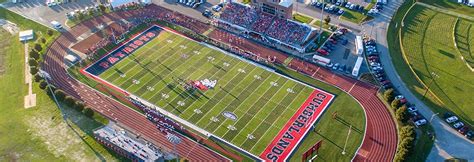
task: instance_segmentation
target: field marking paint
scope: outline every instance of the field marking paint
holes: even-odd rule
[[[263,86],[265,82],[266,81],[271,78],[270,77],[270,76],[266,78],[264,78],[266,79],[261,81],[263,82],[259,84],[259,86],[254,89],[257,89],[261,88],[262,84]],[[248,111],[252,106],[253,105],[248,105],[248,108],[244,110],[240,110],[243,111]],[[249,97],[246,98],[246,99],[241,102],[244,103],[251,98]],[[242,105],[239,105],[236,109],[237,111],[239,107],[244,106],[245,105],[240,104]],[[240,118],[234,123],[238,123],[242,118]],[[224,134],[223,136],[225,136],[229,131],[228,129]],[[244,115],[248,113],[246,112],[244,112]],[[226,118],[226,120],[224,122],[228,120]],[[266,89],[265,92],[267,91]],[[245,106],[247,106],[246,104]],[[260,96],[259,97],[260,99]]]
[[[208,116],[209,112],[211,112],[215,111],[214,109],[216,105],[220,104],[227,95],[227,94],[222,98],[221,98],[217,103],[213,105],[209,111],[202,115],[204,116],[196,123],[198,123],[207,116]],[[234,79],[238,74],[236,75],[234,75],[225,86],[227,86],[230,81]],[[245,65],[244,69],[245,67],[245,69],[248,68],[249,64],[246,64],[248,65]],[[209,126],[210,123],[208,123],[205,127]],[[202,105],[201,104],[201,107],[199,108],[200,110],[202,106],[203,106],[206,104]],[[232,86],[232,91],[235,87],[237,86],[233,87]],[[239,83],[237,85],[241,83],[239,81]],[[215,96],[214,94],[213,98]],[[254,70],[253,68],[252,71]]]
[[[293,116],[290,120],[279,133],[260,155],[265,160],[269,160],[286,161],[297,147],[310,130],[306,125],[313,125],[325,111],[329,105],[336,96],[320,89],[315,89],[305,102],[300,108]],[[311,115],[307,115],[309,112],[305,111],[310,108],[315,109]],[[300,118],[304,114],[309,116],[309,122],[307,117],[302,119]],[[313,100],[318,97],[321,103],[316,103],[318,102]],[[275,152],[275,148],[279,150],[281,152]],[[288,139],[292,141],[286,141],[282,139]],[[299,129],[292,126],[296,126],[300,127]],[[303,122],[298,121],[303,119]],[[300,132],[303,131],[302,135]]]
[[[351,87],[347,92],[348,93],[352,92],[351,91],[357,83],[358,82],[354,82],[354,83]]]
[[[254,120],[259,120],[257,119],[256,118],[257,114],[262,111],[266,104],[264,105],[263,105],[259,111],[254,114],[250,114],[246,112],[245,112],[242,110],[236,109],[232,112],[238,111],[236,112],[240,112],[251,116],[253,117],[242,127],[244,128],[250,123]],[[272,93],[272,97],[275,96],[276,93],[281,90],[281,87],[277,92],[273,94]],[[263,97],[264,96],[263,94],[258,97],[259,99]],[[269,86],[270,87],[267,91],[272,88],[276,88],[275,87]],[[225,119],[221,124],[228,120],[229,119]],[[260,123],[264,122],[264,120],[262,120],[258,123]],[[286,84],[288,80],[285,80],[285,83],[282,84]],[[228,133],[228,131],[230,131],[229,129],[224,135]],[[266,99],[269,101],[272,101],[266,98],[264,99]],[[243,132],[239,131],[239,134]],[[240,121],[240,120],[241,119],[237,120]],[[262,85],[265,83],[261,84]],[[251,76],[250,74],[249,76]],[[232,140],[233,142],[233,139]]]
[[[254,129],[252,133],[253,135],[258,128],[259,127],[264,123],[270,124],[271,126],[272,127],[268,129],[262,134],[262,135],[255,143],[250,149],[250,151],[256,146],[259,141],[265,137],[265,135],[270,129],[271,131],[271,128],[275,128],[282,130],[280,129],[283,129],[276,126],[274,126],[274,124],[281,115],[279,116],[271,123],[265,122],[265,120],[262,120],[262,122],[255,128],[257,129]],[[291,104],[295,99],[294,97],[290,103],[290,105],[286,106],[284,106],[284,111],[283,109],[282,114],[289,108]],[[270,116],[271,112],[264,118],[265,119],[269,116]],[[289,92],[286,93],[284,97],[286,97],[287,96]],[[246,139],[244,143],[249,140],[250,139]],[[296,84],[292,87],[295,88],[297,84]],[[297,97],[299,95],[298,93]],[[284,89],[283,87],[282,89]]]
[[[297,101],[296,98],[301,97],[303,95],[305,95],[307,98],[307,95],[303,93],[299,93],[291,103],[290,105]],[[286,110],[282,113],[284,113],[289,110],[291,109],[284,109]],[[269,131],[265,132],[266,133],[262,136],[266,136],[264,135]],[[279,118],[282,116],[277,117]],[[259,140],[257,143],[258,145]],[[296,111],[298,111],[297,109]],[[281,128],[280,129],[281,131]]]

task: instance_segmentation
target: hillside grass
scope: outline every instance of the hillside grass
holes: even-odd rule
[[[8,33],[0,28],[0,39],[3,41],[0,44],[0,55],[2,62],[4,71],[0,76],[0,88],[2,91],[0,94],[0,108],[0,161],[77,161],[84,160],[88,161],[117,160],[115,153],[109,151],[95,141],[91,135],[91,131],[105,122],[100,116],[95,116],[94,119],[88,118],[76,111],[69,108],[59,109],[47,94],[39,88],[37,83],[33,83],[33,93],[35,93],[37,98],[37,106],[29,109],[25,109],[23,103],[23,98],[27,93],[27,86],[24,82],[24,45],[18,41],[18,36]],[[36,38],[43,36],[47,38],[47,43],[51,43],[60,33],[54,32],[53,36],[46,36],[47,27],[41,25],[22,17],[3,8],[0,8],[0,18],[8,20],[16,24],[21,30],[30,29],[34,29],[36,34]],[[63,120],[62,113],[68,114],[67,121]],[[29,42],[31,48],[34,41]]]
[[[470,108],[474,103],[470,98],[470,94],[474,89],[474,76],[470,70],[461,59],[456,47],[454,45],[454,37],[456,18],[424,7],[420,5],[415,5],[405,19],[405,26],[402,32],[402,43],[406,58],[408,62],[415,72],[415,75],[421,79],[430,89],[433,94],[427,95],[426,101],[430,107],[434,108],[436,112],[444,113],[448,110],[455,113],[472,126],[474,123],[474,109]],[[416,88],[410,87],[417,96],[422,98],[425,91],[424,87]],[[437,78],[433,73],[439,76]]]

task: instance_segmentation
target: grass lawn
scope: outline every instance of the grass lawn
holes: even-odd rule
[[[454,44],[456,18],[424,7],[420,5],[416,5],[410,11],[405,20],[405,26],[402,32],[402,38],[403,48],[408,62],[415,72],[416,75],[427,85],[431,83],[430,89],[436,96],[427,96],[427,102],[433,104],[429,105],[437,111],[442,113],[449,110],[455,113],[472,126],[474,123],[474,111],[471,107],[474,103],[474,101],[470,100],[472,91],[474,91],[474,76],[472,71],[467,67],[465,62],[459,57],[461,56]],[[425,91],[424,88],[412,88],[417,96],[422,96]],[[439,77],[432,76],[435,72]]]
[[[466,5],[457,3],[457,1],[453,0],[420,0],[420,2],[421,2],[435,6],[442,8],[451,10],[458,13],[467,15],[472,17],[473,15],[474,17],[474,8]]]
[[[299,22],[308,24],[313,21],[313,18],[312,18],[308,16],[302,15],[298,13],[294,13],[296,14],[293,14],[293,19]]]
[[[48,95],[42,90],[38,88],[38,84],[33,84],[33,91],[37,96],[37,106],[32,108],[27,109],[23,108],[23,98],[27,91],[27,87],[24,83],[24,46],[19,42],[17,34],[11,35],[2,29],[0,31],[0,39],[5,41],[0,42],[0,60],[2,60],[2,69],[3,73],[0,74],[0,87],[1,91],[0,96],[1,101],[0,108],[0,161],[78,161],[82,160],[89,161],[118,160],[115,156],[100,145],[90,136],[92,129],[102,125],[99,121],[104,122],[99,116],[94,120],[86,117],[80,113],[70,109],[63,110],[69,115],[68,121],[69,125],[65,123],[58,108]],[[0,18],[6,19],[16,24],[22,29],[35,29],[35,33],[39,34],[46,33],[47,28],[17,15],[0,7]],[[47,38],[49,43],[57,34],[52,37]]]
[[[474,67],[474,23],[466,20],[460,19],[458,19],[455,29],[455,40],[457,44],[457,48],[462,56],[463,58],[469,66]]]
[[[330,30],[328,31],[332,30],[329,28],[334,27],[332,28],[336,27],[332,24],[328,24],[324,23],[323,24],[321,20],[317,19],[312,25],[313,27],[318,28],[320,27],[321,23],[322,23],[322,28],[325,29]]]
[[[99,76],[103,78],[165,109],[225,139],[230,142],[257,155],[264,149],[268,141],[272,140],[275,134],[293,113],[295,108],[299,108],[300,102],[305,100],[310,89],[295,82],[283,78],[259,68],[254,68],[249,64],[186,40],[173,34],[163,32],[156,38],[147,44],[148,48],[141,48]],[[361,143],[365,124],[365,118],[362,108],[351,97],[335,88],[288,70],[289,74],[337,95],[337,97],[317,124],[318,133],[309,133],[306,141],[301,143],[292,160],[301,160],[300,153],[321,138],[328,143],[323,144],[326,159],[340,159],[344,161],[350,160]],[[218,84],[224,89],[219,91],[211,90],[204,92],[204,95],[218,102],[217,104],[202,97],[196,100],[186,95],[179,85],[175,84],[171,75],[175,78],[204,79],[202,78],[218,79]],[[348,127],[347,123],[351,123],[356,132],[351,135],[352,140],[347,144],[348,154],[342,158],[339,156],[345,141],[345,136],[337,136],[347,132]],[[244,119],[235,122],[222,118],[217,114],[226,109],[234,107],[233,112],[239,117]],[[258,139],[256,143],[246,138],[247,133],[252,133]],[[226,127],[231,124],[239,130],[230,134]],[[272,88],[266,84],[273,80],[282,88]],[[218,124],[209,121],[213,115],[223,122]],[[194,115],[194,109],[199,109],[209,114],[199,115]],[[338,110],[340,118],[332,119],[330,114]],[[162,94],[168,94],[170,99],[160,100]],[[132,84],[132,77],[140,81],[139,85]],[[295,89],[296,93],[292,94],[286,92],[288,88]],[[272,110],[271,116],[260,113],[268,110]],[[256,75],[261,76],[263,82],[253,79]],[[240,74],[237,69],[243,69],[249,74]],[[208,62],[209,57],[215,58],[214,64]],[[181,106],[176,103],[183,101],[187,106]],[[225,67],[224,62],[230,63],[230,67]],[[273,123],[270,127],[262,122]],[[120,77],[119,73],[123,73],[126,77]],[[158,75],[162,79],[152,79]],[[330,150],[340,150],[338,154]],[[248,80],[254,80],[250,86]],[[281,112],[280,108],[285,108],[284,113]],[[253,118],[255,112],[259,117]],[[148,56],[155,59],[146,59]],[[201,53],[197,55],[194,50]],[[295,95],[298,97],[292,97],[288,95]],[[138,62],[143,66],[137,66]],[[88,79],[82,77],[82,81]],[[207,103],[213,103],[209,107]],[[260,139],[262,134],[266,135]],[[183,59],[188,57],[193,59]]]
[[[340,17],[340,19],[352,22],[358,24],[362,23],[367,17],[367,15],[365,15],[366,11],[364,11],[364,14],[360,12],[351,10],[347,8],[344,8],[345,12]]]

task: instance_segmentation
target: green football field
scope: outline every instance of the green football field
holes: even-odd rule
[[[255,155],[259,155],[273,139],[311,94],[314,89],[271,72],[255,65],[223,53],[177,35],[168,32],[162,31],[157,37],[106,71],[98,76],[103,79],[170,112],[243,149]],[[215,88],[204,91],[187,91],[182,84],[192,80],[205,80],[203,79],[218,80]],[[220,114],[226,111],[231,112],[238,116],[237,120],[231,120]],[[233,126],[236,130],[230,130]],[[253,135],[253,139],[247,138]]]

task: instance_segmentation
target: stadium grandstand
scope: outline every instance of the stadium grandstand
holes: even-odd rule
[[[243,35],[248,38],[259,41],[282,50],[289,51],[287,50],[296,51],[301,53],[305,53],[307,49],[319,32],[314,28],[306,24],[304,24],[288,19],[279,17],[257,9],[256,7],[243,4],[236,2],[229,3],[226,3],[224,8],[212,22],[215,25],[226,30]]]

